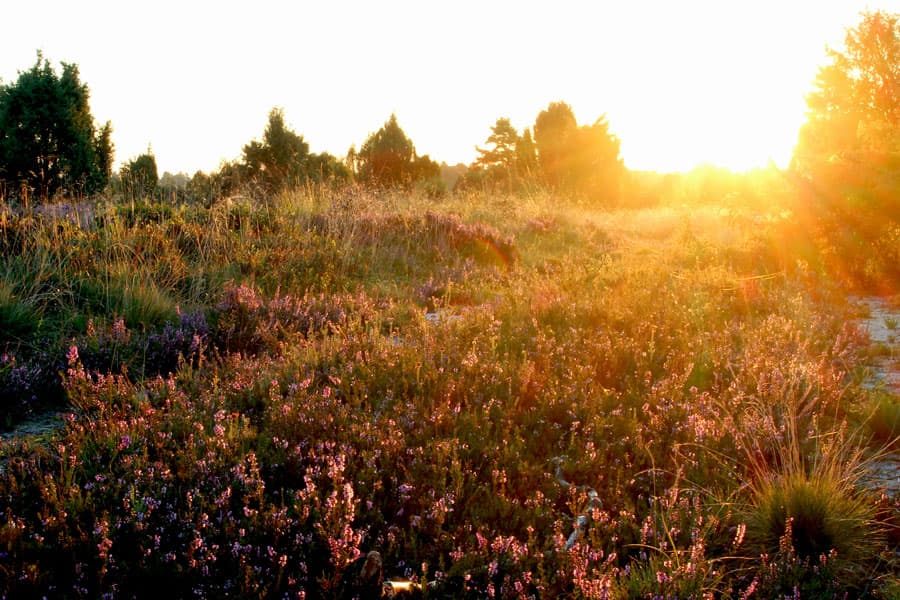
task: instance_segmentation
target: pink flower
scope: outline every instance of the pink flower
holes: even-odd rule
[[[71,367],[75,366],[79,359],[79,354],[77,346],[73,344],[70,346],[66,355],[68,365]]]

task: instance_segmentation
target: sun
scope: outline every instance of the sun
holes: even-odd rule
[[[628,168],[682,173],[704,163],[740,172],[770,165],[787,167],[807,110],[805,96],[812,90],[818,69],[827,59],[826,46],[840,47],[846,27],[855,22],[858,6],[824,7],[813,16],[797,7],[743,6],[721,3],[698,6],[679,3],[656,10],[653,18],[641,22],[640,35],[609,33],[616,43],[615,60],[598,60],[592,75],[570,86],[572,102],[580,121],[589,121],[603,111],[622,142],[622,155]],[[622,14],[623,22],[633,14]]]
[[[737,172],[742,172],[774,164],[781,168],[786,167],[790,161],[798,130],[804,119],[802,111],[797,114],[774,112],[754,118],[750,118],[720,104],[711,103],[698,106],[687,101],[661,109],[652,121],[638,117],[633,122],[624,114],[616,128],[622,142],[622,155],[627,166],[632,169],[665,172],[686,172],[702,164],[710,164]]]
[[[700,62],[683,59],[682,71],[664,80],[654,94],[650,89],[639,90],[638,94],[646,94],[648,99],[619,105],[617,114],[610,114],[610,121],[622,141],[622,156],[629,168],[665,172],[685,172],[701,164],[710,164],[739,172],[774,164],[783,168],[789,163],[799,128],[806,118],[804,97],[806,78],[796,76],[794,70],[768,72],[753,78],[746,72],[753,59],[734,51],[719,58],[712,54]],[[815,67],[811,65],[805,71],[815,73]]]

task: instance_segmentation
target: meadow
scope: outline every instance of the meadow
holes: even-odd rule
[[[350,597],[361,592],[360,569],[370,551],[379,552],[386,581],[413,581],[419,595],[431,598],[899,598],[900,500],[863,483],[872,457],[896,450],[900,413],[895,395],[864,383],[873,351],[838,271],[828,269],[829,247],[811,234],[790,205],[660,207],[602,212],[544,191],[522,196],[482,193],[431,198],[412,192],[378,192],[351,187],[297,189],[257,201],[239,196],[205,205],[152,201],[0,210],[0,420],[9,428],[35,414],[61,411],[59,429],[0,442],[0,597],[143,597],[158,589],[173,597]]]

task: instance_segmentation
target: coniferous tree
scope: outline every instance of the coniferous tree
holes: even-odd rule
[[[498,118],[495,124],[491,129],[491,134],[486,141],[492,148],[483,149],[476,146],[479,156],[475,163],[486,169],[491,170],[495,169],[510,175],[514,168],[516,157],[516,146],[519,138],[518,133],[507,118]]]
[[[399,126],[396,115],[392,114],[382,128],[368,137],[360,149],[357,156],[361,180],[366,182],[387,187],[410,184],[414,178],[414,162],[416,155],[414,145]]]
[[[306,172],[306,161],[309,155],[309,147],[303,136],[297,134],[286,126],[282,109],[274,108],[269,113],[268,122],[261,142],[254,140],[243,147],[243,165],[248,179],[257,183],[267,193],[274,193],[305,178]]]
[[[62,191],[91,194],[102,189],[108,183],[112,162],[111,127],[108,123],[96,130],[89,106],[89,88],[80,81],[78,66],[62,62],[62,73],[58,75],[47,60],[39,53],[35,65],[27,71],[19,73],[16,83],[0,87],[0,177],[8,192],[27,195],[34,194],[43,199],[48,199]]]
[[[159,180],[157,165],[152,149],[131,160],[122,168],[120,173],[123,189],[128,197],[139,199],[152,195],[156,190]]]

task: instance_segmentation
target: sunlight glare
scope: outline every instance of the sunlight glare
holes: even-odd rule
[[[768,164],[786,165],[805,115],[804,95],[809,92],[827,44],[840,44],[844,32],[870,4],[763,0],[752,3],[688,0],[683,2],[591,3],[562,0],[551,7],[543,3],[460,1],[449,6],[398,0],[380,4],[357,2],[289,6],[269,0],[231,10],[207,1],[187,5],[161,0],[138,32],[130,26],[130,10],[98,6],[87,9],[57,0],[40,4],[12,3],[10,22],[41,21],[41,28],[14,28],[0,42],[6,60],[0,75],[7,82],[33,63],[35,49],[42,48],[49,59],[77,63],[90,90],[93,111],[98,121],[112,120],[117,164],[153,148],[161,171],[215,170],[221,160],[238,159],[243,145],[261,134],[269,108],[283,107],[288,124],[307,139],[313,151],[344,155],[352,143],[358,146],[394,112],[419,153],[450,164],[473,162],[497,117],[508,117],[518,130],[532,127],[539,112],[555,101],[569,102],[581,124],[589,124],[603,114],[622,142],[622,157],[629,168],[680,172],[704,163],[741,170]]]

